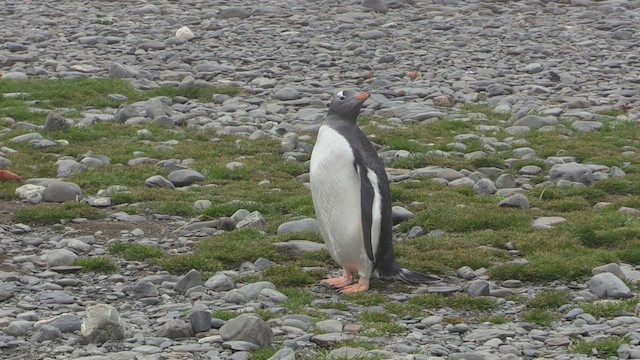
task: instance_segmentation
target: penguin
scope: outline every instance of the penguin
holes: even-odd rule
[[[310,162],[310,185],[313,203],[322,236],[333,260],[343,268],[343,276],[321,280],[347,294],[368,291],[371,277],[402,281],[410,284],[433,283],[442,279],[401,267],[395,259],[392,241],[392,209],[390,187],[384,167],[373,145],[356,123],[362,104],[370,97],[369,93],[361,93],[351,90],[339,91],[332,101],[325,120],[319,129]]]

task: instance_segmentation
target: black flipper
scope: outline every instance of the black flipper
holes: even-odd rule
[[[361,219],[364,245],[368,258],[375,263],[375,258],[372,245],[371,231],[373,218],[372,210],[375,192],[371,183],[367,175],[367,169],[360,164],[356,163],[354,165],[359,176],[361,184],[360,183],[361,195]]]

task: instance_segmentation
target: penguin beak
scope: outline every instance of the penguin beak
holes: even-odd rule
[[[363,101],[367,100],[370,96],[371,95],[367,92],[366,92],[359,94],[353,97],[357,100],[362,101]]]

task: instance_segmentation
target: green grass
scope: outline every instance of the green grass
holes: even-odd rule
[[[529,322],[541,326],[549,326],[555,321],[559,319],[559,315],[552,311],[545,309],[532,309],[522,315],[522,321]]]
[[[12,216],[12,221],[19,223],[33,224],[38,225],[48,225],[58,223],[63,220],[71,220],[77,218],[84,218],[93,220],[103,218],[105,214],[98,210],[82,203],[67,202],[62,204],[41,204],[34,206],[17,209]]]
[[[278,287],[285,286],[290,287],[294,286],[299,287],[315,283],[324,277],[325,273],[324,271],[315,271],[311,272],[305,271],[299,266],[295,264],[285,264],[281,265],[277,265],[269,268],[264,271],[264,279],[273,283]]]
[[[117,272],[118,268],[117,264],[113,260],[113,259],[107,256],[97,256],[95,257],[84,257],[76,259],[75,264],[77,266],[82,266],[84,272],[107,273],[112,273]]]
[[[579,303],[578,307],[582,308],[585,312],[592,315],[597,318],[611,318],[623,314],[634,313],[636,306],[640,300],[636,298],[630,299],[598,302],[588,303],[590,302]]]
[[[166,256],[166,252],[160,248],[150,245],[143,245],[132,243],[118,242],[109,246],[109,251],[113,254],[122,256],[123,259],[130,261],[144,261],[150,259],[157,258],[161,258]]]
[[[556,309],[562,306],[571,302],[571,298],[568,291],[560,290],[546,290],[539,293],[532,299],[528,301],[528,306],[535,309]]]
[[[596,350],[595,357],[603,359],[607,359],[614,356],[617,356],[617,350],[621,345],[631,343],[629,338],[617,336],[610,336],[610,337],[592,340],[580,339],[575,339],[569,349],[569,351],[573,353],[584,354],[588,356],[594,356],[594,349]]]

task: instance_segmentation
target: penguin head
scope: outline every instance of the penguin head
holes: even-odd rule
[[[335,116],[341,119],[355,121],[359,114],[361,107],[365,100],[369,98],[369,93],[365,92],[360,93],[352,90],[342,90],[334,98],[329,107],[328,116]]]

